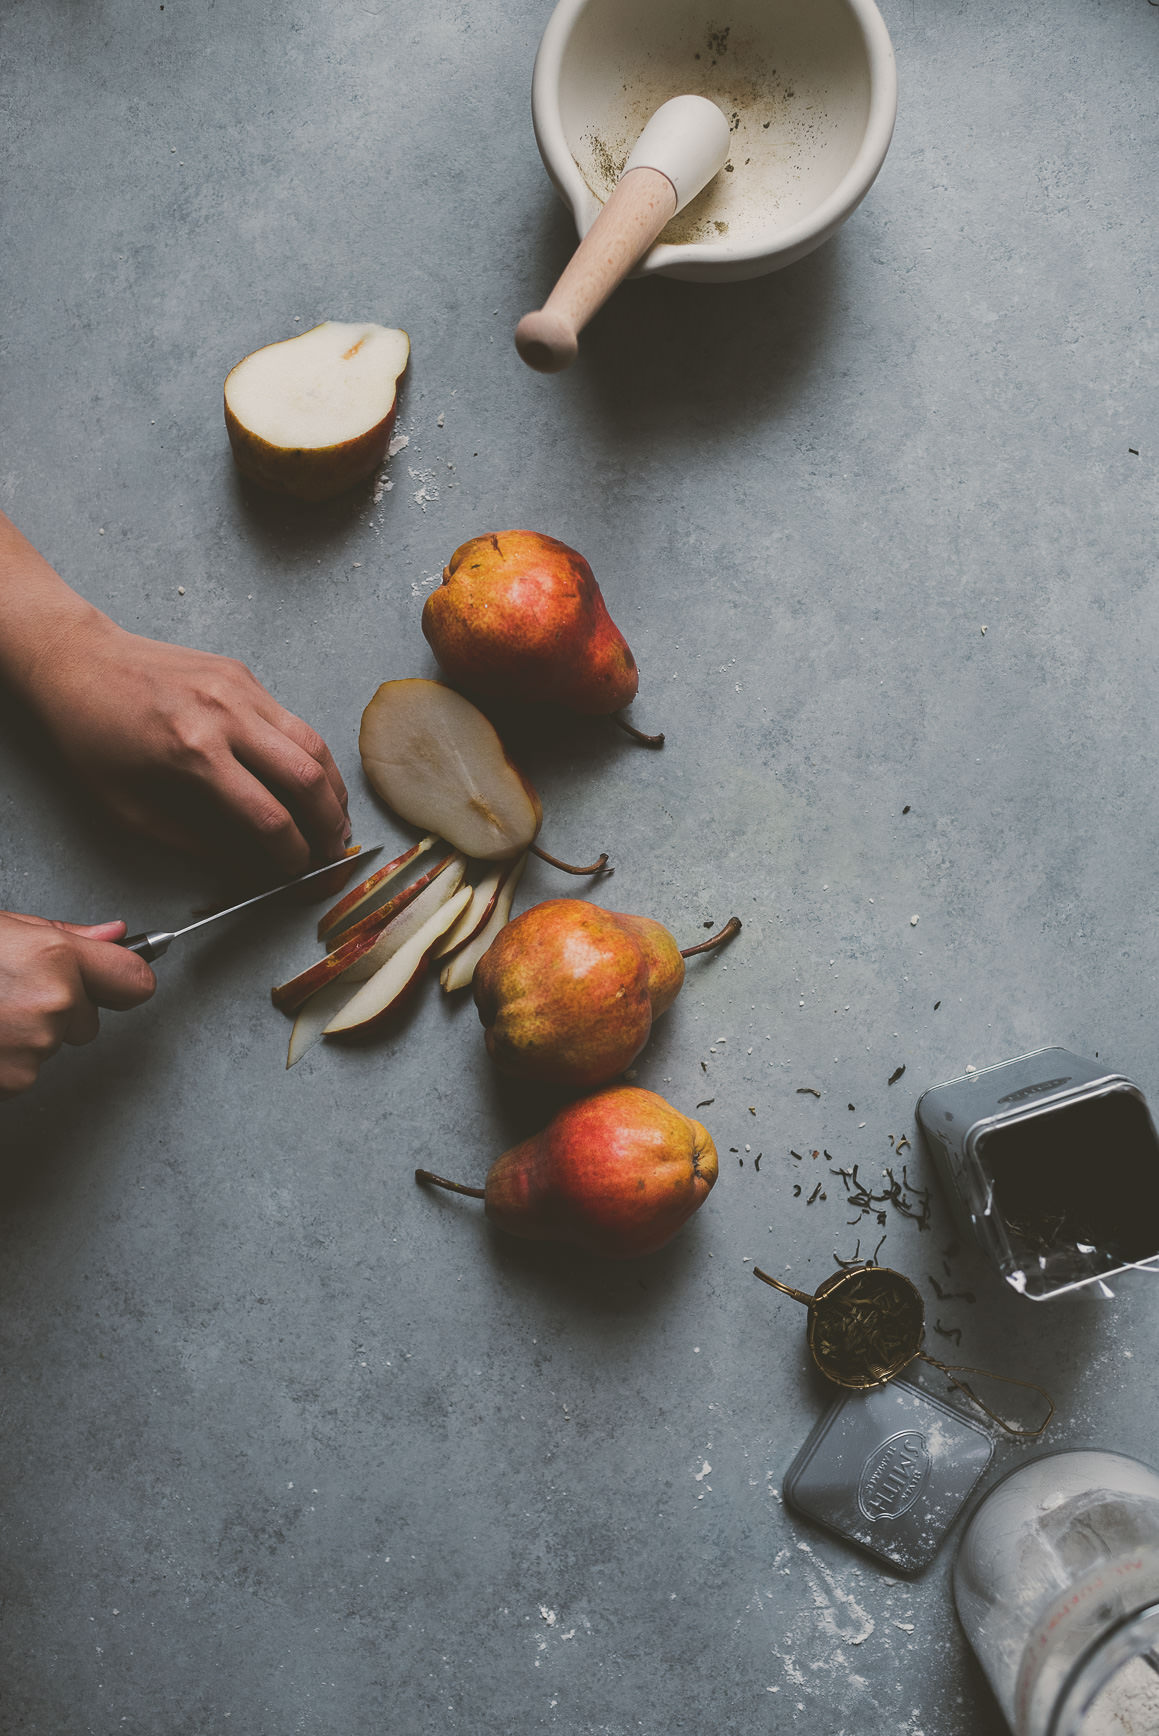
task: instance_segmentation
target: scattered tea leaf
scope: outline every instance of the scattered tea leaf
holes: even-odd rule
[[[904,1074],[907,1067],[903,1064],[896,1069],[887,1081],[888,1086],[896,1083]]]

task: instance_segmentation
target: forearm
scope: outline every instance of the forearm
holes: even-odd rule
[[[76,643],[89,633],[106,629],[116,631],[110,619],[71,589],[4,514],[0,512],[0,679],[34,707],[49,669],[72,650]]]

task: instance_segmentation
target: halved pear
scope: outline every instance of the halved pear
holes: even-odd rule
[[[453,690],[429,679],[392,680],[380,686],[363,714],[359,742],[364,769],[374,789],[400,817],[443,838],[466,855],[485,862],[516,858],[529,848],[539,829],[543,813],[537,795],[507,756],[497,732],[481,711]]]
[[[395,416],[398,382],[410,359],[407,333],[375,324],[326,321],[308,331],[252,352],[232,369],[224,383],[225,419],[235,461],[241,473],[271,490],[314,502],[331,498],[370,476],[385,457]]]
[[[365,983],[323,1029],[325,1035],[359,1032],[365,1035],[394,1014],[425,973],[432,948],[457,919],[471,899],[471,887],[462,887]]]
[[[322,940],[378,907],[380,895],[384,903],[386,889],[403,870],[434,845],[436,841],[433,836],[427,836],[387,864],[377,870],[349,891],[318,920],[317,937]]]
[[[486,922],[477,931],[474,937],[451,956],[440,974],[440,983],[443,990],[449,993],[470,986],[478,963],[496,936],[509,919],[515,893],[526,864],[526,852],[518,861],[512,864],[499,889]]]

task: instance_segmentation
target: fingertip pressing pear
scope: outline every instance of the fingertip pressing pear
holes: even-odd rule
[[[610,614],[588,561],[557,538],[533,531],[513,530],[476,536],[456,549],[444,570],[442,585],[429,595],[422,612],[422,629],[449,681],[483,697],[515,698],[530,703],[551,702],[585,715],[611,715],[632,703],[638,691],[638,672],[633,654]],[[650,745],[662,745],[663,737],[646,737],[623,719],[616,719],[630,734]]]
[[[621,1259],[652,1253],[670,1240],[706,1199],[719,1174],[715,1145],[703,1125],[675,1109],[656,1093],[630,1086],[613,1086],[563,1108],[544,1130],[510,1149],[492,1164],[483,1188],[464,1186],[423,1169],[415,1172],[417,1181],[483,1199],[487,1217],[503,1231],[528,1240],[570,1243],[599,1256]]]
[[[271,491],[317,503],[343,493],[370,476],[385,458],[397,405],[398,383],[409,361],[409,339],[406,332],[373,324],[326,321],[308,331],[252,352],[232,369],[224,384],[225,419],[235,461],[242,474]]]
[[[671,933],[655,919],[610,912],[578,899],[556,899],[537,904],[505,926],[476,966],[473,991],[489,1054],[502,1071],[518,1077],[579,1088],[601,1085],[623,1073],[647,1043],[654,1021],[672,1006],[684,982],[685,958],[728,941],[742,926],[735,917],[712,939],[681,951]]]

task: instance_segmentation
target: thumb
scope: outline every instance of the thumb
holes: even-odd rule
[[[126,932],[127,926],[123,920],[119,919],[96,924],[82,925],[60,921],[53,925],[87,939],[115,942],[123,937]]]

